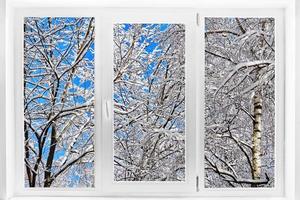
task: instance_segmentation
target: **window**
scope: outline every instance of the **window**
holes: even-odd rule
[[[100,26],[107,30],[102,32],[103,37],[109,38],[99,49],[106,53],[99,57],[102,66],[108,66],[103,68],[102,77],[103,118],[102,131],[102,145],[103,157],[102,170],[103,192],[108,195],[120,195],[133,193],[137,195],[145,195],[153,193],[165,195],[170,192],[179,195],[195,191],[196,163],[192,158],[195,153],[193,149],[195,138],[195,122],[189,119],[193,116],[193,106],[197,100],[189,98],[192,80],[185,77],[193,77],[192,67],[186,67],[194,62],[191,53],[194,23],[187,20],[193,15],[173,16],[171,12],[157,13],[148,13],[136,12],[137,16],[133,17],[127,13],[121,13],[117,15],[108,15],[109,19]]]
[[[25,168],[25,187],[93,187],[94,181],[94,87],[94,18],[58,17],[26,17],[24,20],[24,136],[25,156],[24,160]]]
[[[274,18],[205,18],[205,114],[205,187],[274,187],[275,178],[274,176],[275,160],[274,156],[275,134],[275,52],[275,37],[274,33],[275,23]]]
[[[28,196],[34,195],[81,196],[247,196],[282,196],[285,190],[284,173],[285,134],[284,119],[284,76],[285,72],[284,55],[283,12],[279,9],[265,9],[263,13],[252,9],[227,10],[209,9],[177,9],[175,15],[173,10],[142,10],[89,8],[85,9],[63,9],[21,8],[15,14],[14,23],[16,32],[13,51],[16,58],[11,76],[14,88],[13,117],[15,124],[10,141],[14,140],[12,148],[16,155],[10,163],[16,173],[10,183],[13,195]]]
[[[114,28],[114,102],[114,181],[185,181],[185,66],[184,48],[185,42],[185,29],[183,24],[115,24]]]

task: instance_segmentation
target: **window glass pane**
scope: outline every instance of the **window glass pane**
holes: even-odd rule
[[[275,113],[275,38],[274,32],[275,26],[275,22],[273,18],[206,18],[205,21],[205,187],[274,187],[274,173]]]
[[[185,27],[181,24],[114,24],[114,92],[113,96],[114,102],[114,177],[115,181],[185,181]]]
[[[94,18],[58,17],[26,17],[24,20],[24,121],[25,179],[24,181],[25,187],[94,187],[94,142],[93,138],[94,132]]]

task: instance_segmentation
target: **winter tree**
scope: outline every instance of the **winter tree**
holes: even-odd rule
[[[185,30],[184,25],[178,24],[115,24],[114,29],[114,92],[113,96],[114,100],[114,176],[116,181],[181,181],[185,180],[185,66],[185,59],[184,55],[185,49]]]
[[[274,29],[275,23],[273,18],[206,18],[205,23],[205,187],[274,187],[274,152],[275,130],[274,115],[275,117],[275,95],[274,91],[275,85],[275,46]]]
[[[25,187],[94,187],[94,148],[93,144],[94,126],[94,18],[54,17],[26,17],[24,20],[24,115],[25,181]]]

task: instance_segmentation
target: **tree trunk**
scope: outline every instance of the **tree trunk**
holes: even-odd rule
[[[261,177],[261,134],[262,120],[261,115],[262,117],[262,98],[259,92],[255,92],[255,95],[253,96],[254,114],[253,128],[252,141],[252,176],[253,180],[259,180]],[[250,186],[253,187],[258,187],[256,186],[258,185],[254,184]]]
[[[26,171],[28,179],[29,187],[32,187],[32,181],[31,170],[29,166],[30,165],[26,163],[29,159],[30,155],[29,150],[30,152],[28,145],[29,147],[29,135],[26,123],[24,121],[24,125],[25,139],[25,161]]]
[[[55,124],[52,125],[51,134],[51,140],[50,145],[49,152],[46,165],[46,169],[44,175],[44,187],[50,187],[53,181],[52,177],[51,176],[51,172],[54,156],[57,142],[56,135],[56,129]]]

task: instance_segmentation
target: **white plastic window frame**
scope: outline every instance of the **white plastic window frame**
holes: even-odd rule
[[[186,12],[187,19],[174,12],[174,9],[152,9],[152,15],[145,17],[144,13],[135,9],[121,9],[81,8],[65,9],[49,8],[37,9],[33,12],[34,8],[26,8],[15,5],[11,7],[7,22],[7,33],[6,48],[7,52],[6,83],[7,94],[6,98],[7,104],[6,108],[7,126],[7,130],[6,134],[7,140],[6,158],[7,174],[8,179],[6,180],[7,192],[7,197],[44,196],[152,196],[154,194],[145,192],[150,189],[156,192],[154,196],[200,196],[204,197],[213,196],[220,198],[231,196],[236,196],[236,198],[243,196],[248,196],[256,199],[276,196],[281,199],[292,199],[294,192],[294,148],[293,139],[294,135],[293,128],[293,100],[289,99],[293,97],[293,93],[290,89],[294,87],[292,82],[293,78],[293,58],[292,41],[288,38],[293,36],[289,28],[294,28],[289,20],[293,20],[288,13],[290,6],[277,6],[282,12],[282,17],[285,16],[285,22],[280,29],[285,32],[281,34],[285,41],[285,44],[282,43],[280,49],[276,49],[276,54],[280,53],[285,58],[278,64],[283,64],[282,69],[286,72],[279,75],[285,78],[284,84],[286,90],[281,93],[285,98],[285,102],[284,109],[280,111],[281,117],[285,112],[285,125],[284,130],[285,134],[280,143],[285,143],[284,154],[281,161],[284,166],[280,171],[281,179],[283,183],[282,187],[284,191],[276,189],[275,191],[247,191],[248,189],[239,189],[234,191],[226,189],[205,189],[201,185],[203,175],[199,177],[200,181],[200,192],[195,192],[195,176],[204,173],[199,164],[201,157],[198,156],[196,160],[189,161],[189,166],[194,167],[190,175],[188,175],[185,189],[178,194],[172,190],[177,187],[172,186],[166,187],[159,184],[147,183],[143,186],[139,184],[124,184],[121,188],[119,183],[114,183],[109,175],[105,176],[105,168],[112,173],[112,147],[110,152],[104,152],[99,149],[105,148],[108,143],[102,141],[103,146],[96,148],[96,162],[104,158],[111,159],[110,164],[111,168],[101,164],[96,164],[96,187],[91,189],[69,189],[71,188],[37,189],[23,190],[23,167],[23,154],[18,153],[23,146],[22,136],[19,145],[15,145],[16,131],[20,123],[20,118],[15,118],[14,114],[18,111],[22,111],[18,106],[15,108],[15,101],[18,94],[16,90],[15,83],[19,84],[23,81],[18,76],[18,71],[14,71],[14,67],[18,64],[19,70],[23,67],[21,63],[18,63],[22,57],[22,50],[18,44],[22,44],[23,35],[19,34],[16,38],[15,34],[22,24],[16,19],[25,11],[36,16],[40,13],[41,16],[90,16],[96,18],[96,33],[106,37],[112,37],[112,29],[107,29],[107,26],[112,27],[113,22],[123,22],[132,23],[140,21],[142,23],[151,22],[155,23],[164,22],[162,18],[155,18],[154,13],[158,17],[162,11],[166,11],[163,15],[168,17],[167,10],[171,13],[168,22],[191,24],[191,27],[195,27],[194,31],[186,29],[187,47],[189,34],[197,41],[189,45],[196,45],[197,51],[188,55],[189,48],[186,49],[186,56],[194,54],[195,61],[191,60],[191,64],[196,64],[199,68],[195,68],[196,74],[204,74],[199,66],[203,65],[205,55],[199,56],[204,49],[204,45],[197,47],[201,41],[201,23],[204,23],[204,16],[210,17],[215,16],[251,16],[255,17],[264,16],[271,16],[265,13],[266,10],[260,10],[260,15],[252,11],[247,13],[247,9],[238,11],[238,9],[208,9],[179,9],[182,13]],[[104,119],[104,116],[99,116],[102,112],[102,105],[106,105],[108,94],[111,98],[111,91],[103,90],[105,92],[96,92],[96,101],[98,101],[95,110],[97,120],[102,120],[104,130],[112,125],[109,118]],[[106,64],[112,68],[112,60],[105,59],[104,54],[101,56],[97,56],[97,50],[110,53],[111,52],[103,50],[105,45],[97,47],[101,41],[97,41],[96,35],[96,52],[95,61],[96,72],[95,85],[100,85],[102,84],[97,77],[101,77],[101,72],[99,63]],[[197,81],[197,104],[203,104],[204,100],[200,101],[204,91],[203,81]],[[202,107],[198,105],[197,118],[201,119]],[[192,25],[196,23],[196,14],[199,13],[199,27]],[[197,126],[197,132],[201,131],[203,120]],[[96,134],[101,133],[99,125],[96,124]],[[195,141],[199,143],[203,142],[203,138],[198,137]],[[116,194],[115,190],[122,188],[120,193]],[[161,193],[162,189],[166,188],[167,193]],[[191,144],[186,148],[197,148]],[[186,79],[194,80],[188,77],[189,72],[187,71]],[[112,84],[108,77],[105,82]],[[186,70],[188,70],[188,56],[187,58]],[[99,144],[99,136],[96,136],[97,143]],[[104,177],[101,182],[98,176]],[[99,175],[99,169],[104,173]],[[103,27],[106,31],[99,31]],[[201,151],[201,145],[198,145],[199,150]],[[142,193],[133,193],[138,190]],[[102,25],[99,21],[103,18]],[[187,86],[186,94],[189,94]],[[276,8],[270,8],[271,11]],[[111,55],[106,55],[112,57],[112,52]],[[104,25],[106,21],[108,24]],[[112,51],[112,45],[110,47]]]

